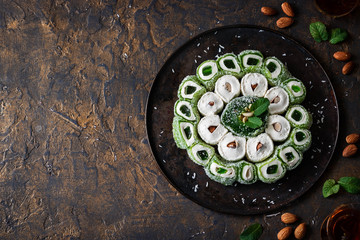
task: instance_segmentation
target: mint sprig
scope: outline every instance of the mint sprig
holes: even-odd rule
[[[252,103],[250,108],[249,109],[245,108],[247,111],[253,112],[253,116],[248,118],[246,122],[245,121],[245,125],[251,128],[255,129],[261,126],[262,126],[263,122],[259,116],[263,114],[263,113],[267,111],[270,104],[270,101],[266,98],[259,98],[253,103]]]
[[[353,194],[359,194],[360,192],[360,179],[355,177],[343,177],[339,179],[338,184],[346,191]]]
[[[334,194],[338,193],[340,187],[338,183],[337,185],[336,182],[334,179],[329,179],[324,183],[322,191],[324,197],[326,198]]]
[[[257,116],[259,116],[266,111],[267,111],[268,108],[270,104],[270,101],[266,98],[261,98],[258,100],[261,104],[254,110],[254,115]]]
[[[338,193],[340,186],[346,191],[353,194],[359,194],[360,192],[360,178],[354,177],[341,177],[337,183],[334,179],[330,179],[326,180],[323,186],[322,193],[323,191],[323,196],[326,198],[334,194]]]
[[[263,123],[261,119],[257,117],[250,117],[245,123],[245,125],[251,128],[255,129],[261,126]]]
[[[336,44],[343,41],[347,38],[348,34],[346,30],[339,28],[335,28],[331,30],[331,32],[330,37],[328,31],[326,30],[326,26],[321,22],[317,22],[311,23],[309,26],[310,33],[312,37],[313,37],[315,41],[320,42],[325,41],[329,39],[330,44]]]
[[[240,236],[240,240],[258,240],[262,234],[263,230],[262,226],[258,223],[254,223],[248,227],[242,232]]]
[[[311,23],[309,27],[310,33],[314,39],[314,40],[318,42],[325,41],[328,39],[328,33],[326,29],[326,26],[321,22],[313,22],[315,23]]]
[[[346,30],[340,28],[336,28],[331,30],[331,36],[329,42],[332,44],[336,44],[343,41],[347,38],[348,34]]]

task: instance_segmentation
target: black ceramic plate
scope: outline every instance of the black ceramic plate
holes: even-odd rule
[[[146,119],[148,137],[153,154],[162,171],[172,185],[180,192],[193,201],[204,207],[225,213],[246,215],[268,212],[287,204],[304,194],[319,178],[326,168],[334,151],[338,133],[338,112],[337,103],[334,91],[327,75],[317,60],[303,47],[295,41],[273,30],[252,26],[228,26],[211,30],[203,33],[190,40],[177,50],[167,61],[161,69],[154,82],[148,99]],[[203,61],[213,59],[222,54],[232,52],[236,54],[246,49],[256,49],[262,52],[264,56],[275,56],[288,66],[289,71],[296,77],[302,80],[307,89],[307,96],[302,105],[312,113],[314,122],[311,128],[313,139],[312,147],[305,153],[303,161],[296,169],[287,172],[284,178],[273,184],[257,183],[250,185],[225,186],[211,180],[206,175],[202,167],[198,166],[189,159],[186,150],[181,150],[176,147],[172,134],[173,107],[177,97],[177,91],[180,83],[185,76],[195,74],[197,66]]]

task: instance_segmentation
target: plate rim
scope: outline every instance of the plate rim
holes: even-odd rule
[[[183,43],[173,51],[166,59],[157,73],[155,77],[152,81],[149,93],[146,100],[145,111],[145,125],[146,135],[150,149],[152,155],[156,162],[157,167],[165,178],[171,185],[175,190],[179,192],[188,199],[202,207],[219,213],[237,216],[258,215],[271,212],[285,207],[301,197],[306,193],[312,188],[314,187],[315,183],[319,181],[321,177],[324,173],[333,157],[336,148],[339,135],[339,120],[340,122],[338,103],[335,90],[329,77],[327,73],[323,67],[310,51],[299,42],[291,37],[287,36],[287,35],[273,29],[256,25],[244,24],[231,24],[209,29],[194,36],[190,38]],[[177,186],[172,182],[166,174],[162,166],[158,163],[158,159],[155,157],[153,149],[155,146],[151,142],[149,138],[149,121],[150,121],[148,116],[150,96],[151,96],[153,91],[155,82],[159,75],[165,70],[164,66],[168,65],[168,64],[176,54],[178,52],[188,44],[198,38],[200,38],[210,33],[229,28],[249,28],[267,31],[271,32],[278,35],[291,41],[295,44],[302,47],[315,61],[319,65],[321,69],[324,73],[332,90],[336,108],[336,120],[337,120],[335,141],[328,160],[324,168],[319,174],[318,178],[310,187],[305,187],[303,192],[297,197],[277,207],[269,209],[265,209],[259,212],[253,212],[244,214],[238,213],[232,213],[225,211],[220,210],[201,202],[195,198],[183,191]]]

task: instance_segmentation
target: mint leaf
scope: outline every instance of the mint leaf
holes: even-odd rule
[[[270,101],[266,98],[260,98],[258,99],[253,103],[251,105],[250,111],[255,111],[256,109],[267,101]]]
[[[242,232],[240,236],[240,240],[258,240],[262,234],[263,230],[261,225],[258,223],[254,223],[248,227]]]
[[[329,40],[331,44],[336,44],[343,41],[347,38],[348,34],[346,30],[340,28],[336,28],[331,30],[331,36],[330,40]]]
[[[262,121],[260,118],[256,117],[250,117],[245,123],[245,125],[251,128],[255,129],[261,126],[263,122]]]
[[[340,187],[338,183],[337,185],[336,182],[334,179],[329,179],[327,180],[326,180],[323,186],[322,192],[324,197],[326,198],[334,194],[338,193]]]
[[[318,42],[325,41],[328,39],[328,33],[326,29],[326,26],[321,22],[314,22],[316,23],[311,23],[309,27],[310,33],[314,39],[314,40]]]
[[[346,191],[353,194],[359,194],[360,192],[360,179],[355,177],[343,177],[339,179],[338,184]]]
[[[266,111],[267,111],[269,104],[270,106],[270,102],[267,98],[263,98],[265,99],[261,102],[263,102],[259,107],[255,109],[254,114],[255,116],[259,116]]]

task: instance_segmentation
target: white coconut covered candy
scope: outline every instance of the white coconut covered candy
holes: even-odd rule
[[[268,119],[267,126],[265,130],[266,133],[270,136],[273,141],[277,141],[277,142],[281,141],[285,141],[289,135],[291,130],[291,127],[289,122],[287,119],[280,115],[270,115]]]
[[[246,146],[246,139],[243,137],[239,137],[235,136],[231,133],[227,133],[220,141],[218,145],[218,151],[221,156],[222,157],[226,160],[231,161],[236,161],[241,159],[245,156]]]
[[[265,98],[269,99],[270,103],[269,108],[269,113],[272,114],[280,114],[284,113],[287,109],[289,105],[289,98],[288,94],[283,88],[279,87],[272,87],[266,92],[265,97]]]
[[[199,136],[207,143],[211,145],[216,145],[221,139],[228,131],[220,122],[220,117],[217,115],[209,115],[211,116],[206,116],[202,118],[198,124],[198,128],[197,126]]]
[[[247,73],[241,80],[241,91],[244,96],[249,96],[264,97],[265,94],[268,89],[268,82],[264,75],[263,75],[259,73]]]
[[[219,95],[223,101],[227,103],[232,99],[240,95],[240,83],[238,79],[234,76],[230,75],[224,75],[218,79],[215,85],[215,93]]]
[[[213,115],[218,113],[223,109],[224,105],[224,104],[220,97],[216,94],[212,92],[206,92],[199,100],[197,106],[200,113],[205,116]]]
[[[248,160],[252,162],[260,162],[267,158],[273,153],[274,149],[274,145],[272,140],[268,134],[267,133],[263,133],[255,137],[250,138],[247,140],[246,149],[246,155]]]

